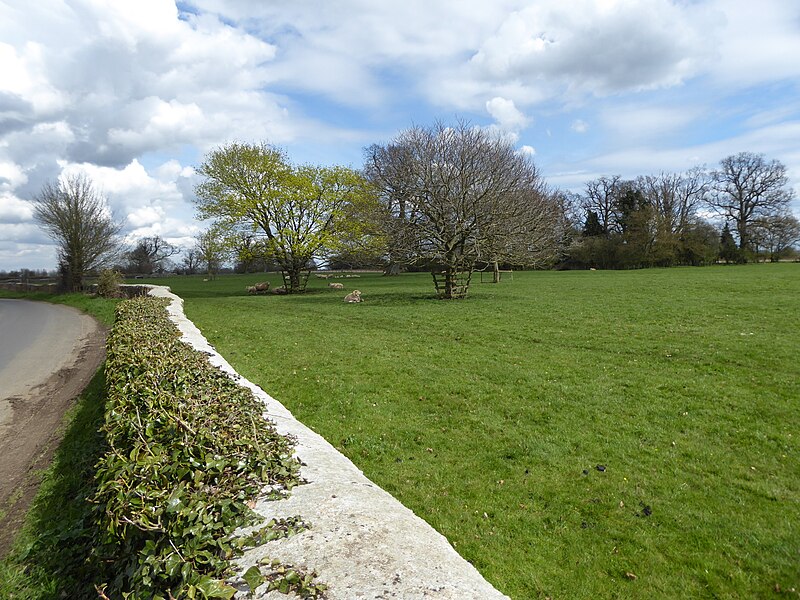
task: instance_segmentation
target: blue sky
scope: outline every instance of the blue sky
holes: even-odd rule
[[[213,148],[228,141],[266,141],[283,147],[294,161],[361,166],[363,147],[387,141],[407,126],[463,118],[504,135],[532,155],[551,185],[577,191],[597,176],[618,174],[627,177],[715,165],[725,156],[743,151],[760,152],[785,164],[797,195],[792,208],[800,215],[800,6],[785,0],[527,0],[413,0],[378,2],[355,0],[294,2],[229,0],[106,2],[91,0],[33,2],[0,0],[0,270],[55,267],[55,248],[34,224],[28,199],[47,181],[69,172],[85,171],[106,195],[115,214],[124,219],[127,239],[156,234],[187,248],[202,225],[193,218],[194,166]]]

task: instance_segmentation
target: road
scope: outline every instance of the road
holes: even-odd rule
[[[92,318],[70,307],[22,300],[0,299],[0,557],[4,555],[9,543],[38,487],[38,471],[47,466],[60,440],[59,426],[65,412],[88,383],[104,358],[105,329]]]

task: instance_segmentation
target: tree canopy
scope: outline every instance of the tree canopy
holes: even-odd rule
[[[508,141],[463,121],[451,128],[439,123],[430,128],[416,127],[405,130],[386,146],[374,145],[367,150],[365,173],[379,195],[383,218],[383,228],[392,261],[409,263],[424,261],[445,273],[445,297],[454,297],[457,272],[471,272],[477,261],[513,263],[519,265],[544,265],[558,257],[564,230],[563,210],[555,195],[548,191],[538,170],[532,160],[516,151]]]
[[[265,143],[257,144],[231,143],[210,152],[197,171],[205,180],[196,187],[198,213],[201,218],[212,218],[219,225],[258,233],[266,239],[266,253],[280,265],[284,273],[287,293],[303,290],[302,274],[313,260],[323,255],[333,246],[340,232],[346,228],[346,207],[362,196],[366,189],[360,173],[348,168],[307,165],[293,165],[282,151]]]
[[[764,155],[745,152],[723,158],[719,168],[712,173],[713,183],[712,193],[708,197],[708,203],[716,212],[733,223],[738,234],[739,249],[751,251],[752,233],[755,223],[774,216],[787,210],[793,195],[788,183],[786,168],[780,161],[774,160],[768,161]]]

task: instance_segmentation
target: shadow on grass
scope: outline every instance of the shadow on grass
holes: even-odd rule
[[[103,421],[105,396],[105,379],[102,367],[96,374],[74,408],[68,413],[64,438],[55,455],[51,466],[45,474],[40,489],[28,514],[22,531],[11,553],[0,565],[0,598],[40,599],[51,598],[98,598],[94,588],[94,576],[88,560],[93,540],[93,506],[87,500],[95,491],[94,476],[95,466],[104,452],[104,439],[99,429]]]

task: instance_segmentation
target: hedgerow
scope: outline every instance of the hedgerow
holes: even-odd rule
[[[264,407],[252,394],[209,363],[206,356],[180,341],[176,327],[168,320],[165,300],[147,297],[122,302],[117,306],[116,322],[108,338],[106,374],[108,393],[104,430],[109,450],[97,468],[97,491],[92,500],[96,503],[98,524],[93,560],[99,577],[98,594],[115,598],[230,598],[236,590],[224,581],[231,574],[229,560],[249,541],[231,536],[237,527],[255,522],[256,516],[247,503],[266,490],[289,489],[298,482],[299,464],[292,456],[293,441],[279,434],[262,415]]]

